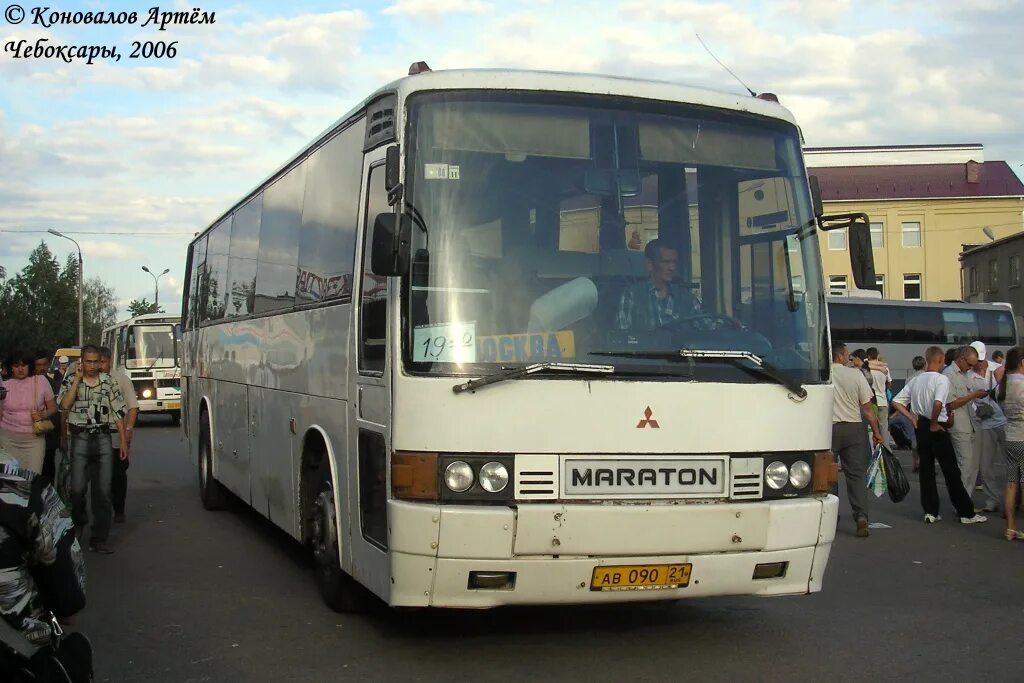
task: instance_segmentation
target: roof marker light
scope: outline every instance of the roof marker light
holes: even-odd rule
[[[420,73],[432,71],[425,61],[419,61],[411,64],[409,68],[408,75],[416,75]]]
[[[773,93],[767,92],[763,92],[765,93],[760,93],[755,96],[758,100],[759,99],[770,102],[779,103],[778,97]]]

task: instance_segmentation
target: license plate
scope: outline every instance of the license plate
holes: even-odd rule
[[[595,567],[592,577],[591,590],[596,591],[627,590],[661,589],[685,587],[689,585],[692,563],[679,564],[633,565]]]
[[[180,409],[180,402],[175,401],[173,402],[166,402],[165,407],[169,410],[176,410]]]

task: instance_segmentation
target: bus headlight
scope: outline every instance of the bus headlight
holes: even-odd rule
[[[765,468],[765,481],[769,487],[775,490],[780,490],[785,486],[790,477],[789,468],[782,462],[778,461],[774,461]]]
[[[496,493],[501,491],[507,486],[509,479],[508,470],[502,463],[493,461],[487,463],[480,468],[479,477],[480,484],[483,489],[490,493]]]
[[[142,390],[141,395],[142,399],[150,399],[153,395],[153,390],[147,387]]]
[[[473,485],[474,479],[474,474],[472,469],[469,464],[463,461],[456,461],[451,463],[446,467],[444,477],[445,483],[449,490],[458,493],[465,492]]]
[[[810,483],[812,475],[812,470],[809,464],[805,461],[801,460],[796,460],[789,469],[789,480],[791,485],[797,490],[804,489]]]

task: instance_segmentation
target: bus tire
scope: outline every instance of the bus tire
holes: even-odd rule
[[[221,510],[226,508],[228,504],[228,491],[214,478],[212,462],[212,448],[208,418],[205,413],[201,419],[199,446],[198,468],[199,490],[203,507],[208,510]]]
[[[174,411],[170,413],[173,425],[175,426],[179,426],[181,422],[181,411]]]
[[[337,524],[333,491],[328,476],[323,476],[320,484],[313,492],[312,507],[314,511],[311,540],[314,557],[316,583],[321,596],[326,605],[336,612],[344,613],[361,612],[367,609],[369,602],[369,592],[343,570],[340,564]]]

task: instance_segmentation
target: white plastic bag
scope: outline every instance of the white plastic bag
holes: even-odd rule
[[[876,497],[880,497],[887,492],[887,482],[881,458],[881,446],[875,446],[872,455],[871,463],[868,469],[866,480],[867,488],[873,492]]]

